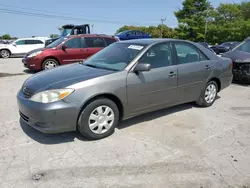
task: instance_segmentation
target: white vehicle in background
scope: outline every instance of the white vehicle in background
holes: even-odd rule
[[[0,46],[0,57],[4,58],[8,58],[12,56],[18,56],[22,57],[27,53],[30,51],[40,48],[44,48],[45,46],[45,41],[50,38],[44,37],[35,37],[31,38],[21,38],[16,40],[9,44],[3,45]]]

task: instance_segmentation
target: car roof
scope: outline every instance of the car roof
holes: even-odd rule
[[[39,37],[35,37],[31,38],[19,38],[15,40],[46,40],[46,36],[45,38]]]
[[[114,38],[116,37],[112,35],[100,34],[80,34],[76,35],[72,35],[68,36],[68,38],[81,37],[103,37]]]
[[[130,44],[131,43],[145,45],[150,45],[156,43],[162,42],[175,41],[180,41],[189,42],[191,41],[177,39],[165,38],[164,39],[160,38],[151,38],[147,39],[134,39],[130,40],[118,41],[121,43],[126,43]]]

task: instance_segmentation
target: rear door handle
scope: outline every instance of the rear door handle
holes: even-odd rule
[[[169,77],[173,77],[177,74],[176,73],[175,74],[172,70],[168,75]]]
[[[211,66],[207,65],[206,64],[205,69],[209,69],[207,70],[211,69]]]

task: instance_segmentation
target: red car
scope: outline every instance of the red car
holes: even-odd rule
[[[32,70],[38,71],[41,70],[50,69],[58,66],[73,63],[80,62],[96,53],[101,50],[105,47],[119,40],[115,37],[106,35],[88,34],[84,34],[80,35],[73,35],[68,37],[64,37],[60,38],[54,42],[44,48],[31,51],[25,55],[22,61],[24,64],[24,66]]]

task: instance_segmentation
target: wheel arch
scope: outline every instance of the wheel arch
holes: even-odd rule
[[[12,54],[11,50],[7,48],[2,48],[1,50],[0,48],[0,53],[2,50],[6,50],[10,52],[10,56]]]
[[[85,107],[93,101],[100,98],[104,98],[108,99],[112,101],[116,104],[119,111],[119,120],[123,120],[122,119],[124,115],[124,107],[120,99],[115,95],[111,93],[103,93],[99,94],[89,97],[84,103],[81,107],[77,118],[77,126],[80,118],[80,116]]]
[[[213,81],[215,81],[218,87],[218,93],[221,89],[221,83],[220,79],[216,77],[212,77],[208,82]]]
[[[57,61],[60,66],[61,64],[59,60],[57,60],[59,59],[53,56],[48,56],[44,58],[41,62],[41,68],[42,70],[42,66],[45,61],[49,59],[53,59]]]

